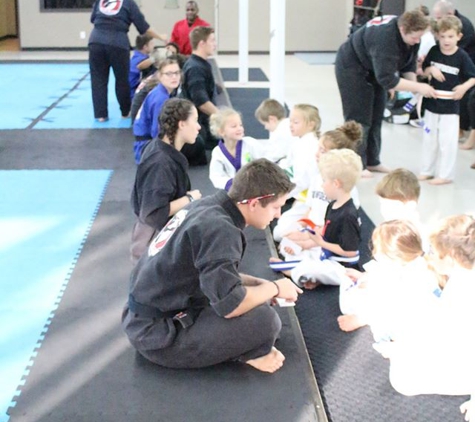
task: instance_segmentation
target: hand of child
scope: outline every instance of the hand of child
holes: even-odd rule
[[[353,281],[355,282],[359,280],[364,274],[364,273],[352,268],[347,268],[345,272],[348,277]]]
[[[460,409],[461,413],[465,415],[464,418],[465,421],[470,421],[475,415],[475,401],[471,399],[461,404]]]
[[[445,77],[441,71],[441,70],[433,66],[431,66],[430,69],[430,75],[440,82],[444,82],[445,81]]]
[[[454,87],[452,91],[454,92],[453,99],[455,100],[459,100],[465,95],[466,91],[465,87],[462,86],[464,85],[458,85]]]
[[[295,242],[298,241],[302,241],[307,240],[310,238],[308,232],[294,231],[291,232],[285,235],[286,238]]]
[[[309,233],[310,239],[314,242],[316,246],[323,246],[324,241],[322,236],[318,230],[313,234]]]

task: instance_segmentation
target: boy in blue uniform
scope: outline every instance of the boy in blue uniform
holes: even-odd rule
[[[153,38],[146,34],[136,36],[136,46],[133,54],[130,60],[129,82],[131,99],[133,98],[135,91],[139,84],[141,79],[145,78],[152,74],[156,69],[154,65],[155,59],[153,55],[151,55],[154,49],[154,45]]]

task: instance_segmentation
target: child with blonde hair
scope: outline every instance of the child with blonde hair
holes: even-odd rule
[[[280,242],[284,237],[306,249],[304,244],[308,243],[308,237],[305,232],[300,231],[305,225],[302,219],[311,221],[314,226],[323,226],[324,218],[329,201],[323,192],[322,183],[322,179],[319,171],[316,171],[312,178],[306,195],[305,206],[300,208],[301,213],[299,215],[292,209],[282,214],[273,232],[274,240]],[[362,126],[358,123],[354,121],[348,121],[336,129],[328,131],[323,134],[318,142],[318,148],[314,158],[317,164],[323,154],[331,150],[348,148],[356,152],[362,137]],[[356,187],[350,191],[355,205],[358,209],[360,204]]]
[[[379,197],[381,213],[385,222],[396,219],[406,219],[412,221],[414,224],[419,225],[419,214],[417,208],[421,190],[419,181],[416,175],[407,169],[402,168],[398,168],[385,175],[379,182],[376,187],[376,193]]]
[[[399,392],[406,395],[431,394],[456,395],[465,395],[472,394],[472,400],[463,404],[460,410],[473,412],[475,387],[475,368],[473,356],[475,309],[473,305],[475,294],[475,219],[467,215],[457,215],[444,218],[430,236],[431,250],[428,258],[435,271],[449,278],[439,298],[438,306],[430,313],[419,313],[419,318],[415,319],[409,329],[387,350],[387,356],[390,360],[390,380],[393,387]]]
[[[376,349],[386,342],[395,340],[410,325],[418,313],[430,306],[436,299],[435,294],[439,291],[435,275],[429,268],[426,261],[423,257],[422,239],[415,225],[406,220],[393,220],[383,223],[375,229],[372,235],[373,260],[364,265],[365,273],[352,270],[347,271],[348,279],[340,287],[340,308],[343,315],[338,318],[338,322],[342,331],[352,331],[364,325],[369,324],[376,342]]]
[[[306,231],[313,246],[321,248],[318,258],[315,254],[306,255],[299,261],[283,261],[271,257],[271,268],[290,276],[295,283],[308,289],[313,289],[319,284],[340,285],[346,277],[345,272],[345,267],[358,267],[360,235],[360,224],[357,210],[351,197],[351,191],[361,176],[362,168],[361,158],[354,151],[347,149],[331,150],[320,158],[319,167],[323,182],[322,186],[326,197],[333,201],[328,204],[323,227]]]
[[[309,104],[297,104],[292,108],[289,118],[291,135],[297,138],[291,144],[287,159],[279,164],[289,176],[292,182],[296,184],[296,188],[289,194],[300,202],[305,201],[306,190],[308,189],[310,180],[318,170],[314,158],[316,152],[318,148],[318,139],[320,135],[321,120],[318,108]]]
[[[216,113],[211,115],[210,120],[210,128],[211,132],[219,141],[218,145],[212,150],[209,172],[209,177],[215,188],[229,190],[236,172],[243,166],[253,160],[261,157],[261,152],[254,138],[244,136],[244,130],[240,113],[233,109],[229,108],[223,108]]]
[[[290,130],[290,122],[286,115],[286,111],[283,105],[275,99],[265,99],[258,107],[255,112],[256,119],[263,125],[265,129],[269,131],[269,139],[262,142],[263,156],[272,161],[278,163],[287,157],[291,144],[295,140]]]

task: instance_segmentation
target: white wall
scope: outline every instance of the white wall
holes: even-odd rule
[[[334,51],[346,37],[351,11],[351,0],[287,0],[286,50],[295,51]],[[71,48],[86,47],[92,26],[89,22],[90,12],[72,12],[68,13],[54,12],[40,12],[39,0],[19,0],[19,18],[22,48]],[[237,51],[238,41],[238,0],[219,0],[219,31],[218,35],[220,51]],[[187,0],[179,0],[180,9],[163,9],[164,0],[138,0],[137,2],[152,27],[159,32],[170,33],[174,23],[185,16],[184,6]],[[267,51],[269,43],[269,0],[250,0],[250,51]],[[214,0],[199,0],[201,17],[214,25]],[[132,46],[137,32],[131,28],[130,37]],[[86,39],[79,39],[82,31],[86,31]]]

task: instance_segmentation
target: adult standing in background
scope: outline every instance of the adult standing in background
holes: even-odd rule
[[[213,27],[197,27],[190,33],[190,39],[192,47],[192,54],[186,62],[183,68],[184,80],[182,84],[182,91],[181,95],[193,102],[198,109],[199,115],[199,122],[201,126],[200,137],[202,141],[207,149],[213,149],[217,144],[217,140],[211,135],[209,127],[209,116],[218,111],[215,103],[216,87],[211,65],[208,60],[214,53],[216,49],[216,41]]]
[[[381,138],[381,128],[388,91],[411,91],[429,97],[435,97],[435,91],[429,84],[416,82],[416,68],[418,48],[421,37],[429,26],[429,19],[418,10],[406,12],[398,18],[394,16],[385,16],[374,18],[348,38],[338,51],[335,66],[336,77],[341,97],[345,121],[354,120],[363,125],[363,137],[359,152],[362,158],[364,168],[363,177],[372,177],[372,172],[386,172],[390,171],[380,162]]]
[[[179,52],[184,55],[190,55],[192,52],[192,48],[190,42],[190,33],[195,27],[202,26],[210,27],[210,24],[202,19],[198,16],[199,8],[196,1],[188,1],[186,4],[186,18],[175,23],[171,35],[170,41],[176,43],[179,48]]]
[[[141,35],[147,34],[154,38],[166,41],[166,35],[156,33],[147,22],[134,0],[98,0],[94,3],[90,21],[94,26],[89,39],[89,58],[94,116],[100,122],[108,121],[108,105],[107,94],[110,68],[112,67],[116,81],[115,86],[116,95],[123,118],[129,117],[131,103],[129,81],[130,44],[127,34],[132,23]]]

